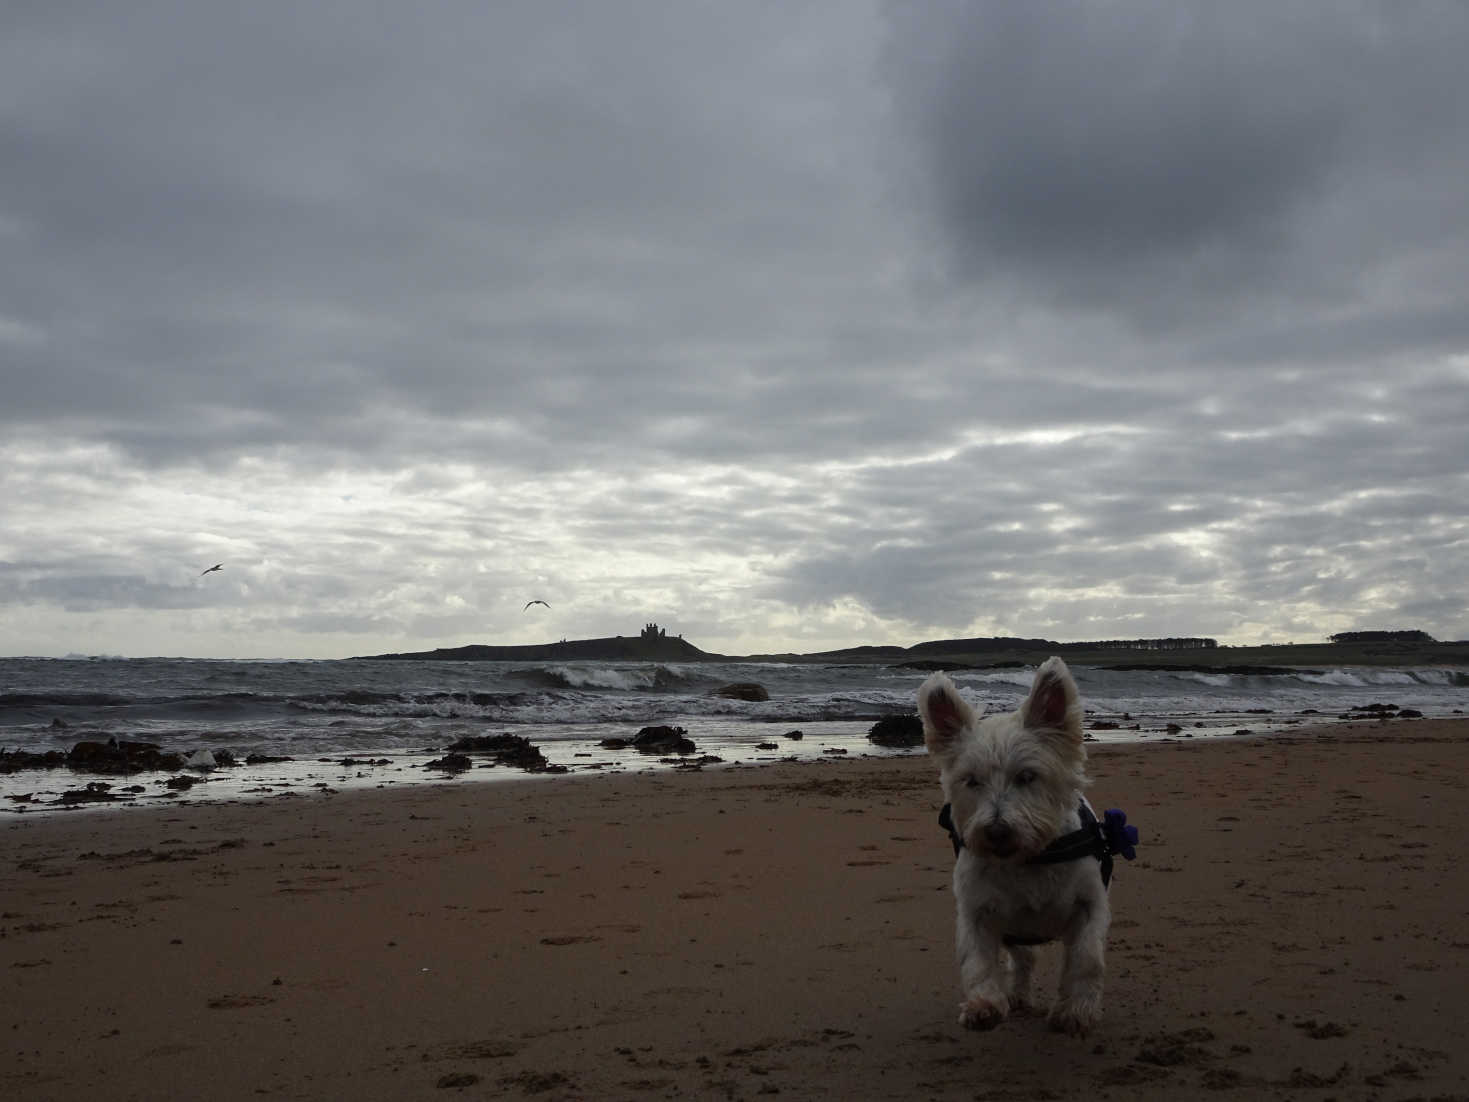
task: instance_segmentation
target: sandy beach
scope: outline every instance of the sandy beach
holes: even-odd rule
[[[1323,728],[1270,738],[1093,747],[1094,804],[1123,807],[1144,835],[1138,860],[1117,867],[1105,1023],[1082,1041],[1052,1034],[1034,1013],[980,1035],[957,1026],[949,843],[934,820],[942,799],[926,757],[745,767],[676,775],[584,776],[271,798],[255,802],[26,816],[0,823],[0,1029],[7,1041],[0,1096],[9,1099],[751,1098],[1117,1098],[1469,1099],[1468,937],[1464,843],[1469,720],[1425,720]],[[1048,993],[1056,974],[1055,951],[1043,953],[1037,987]]]

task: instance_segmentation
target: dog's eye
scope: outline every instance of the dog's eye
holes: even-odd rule
[[[1016,786],[1023,787],[1030,785],[1036,780],[1036,772],[1030,769],[1023,769],[1015,774],[1013,781]]]
[[[977,789],[982,785],[976,776],[971,775],[966,777],[964,782],[965,786],[971,789]]]

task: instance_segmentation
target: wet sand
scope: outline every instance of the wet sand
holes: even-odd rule
[[[1469,720],[1425,720],[1329,728],[1261,739],[1092,747],[1093,803],[1124,808],[1144,834],[1137,861],[1117,865],[1105,1022],[1082,1041],[1049,1033],[1041,1015],[1020,1016],[983,1035],[958,1027],[949,846],[935,819],[941,801],[932,764],[921,755],[653,775],[585,776],[272,798],[251,802],[18,817],[0,824],[0,1033],[7,1041],[0,1096],[9,1099],[749,1098],[1251,1098],[1358,1099],[1469,1098],[1469,923],[1464,919]],[[1042,950],[1037,991],[1054,986],[1057,951]]]

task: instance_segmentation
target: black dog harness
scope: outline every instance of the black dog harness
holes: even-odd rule
[[[1139,840],[1137,828],[1126,823],[1125,813],[1117,809],[1106,810],[1103,820],[1098,820],[1088,804],[1083,799],[1079,804],[1080,828],[1055,840],[1044,850],[1027,859],[1026,864],[1055,864],[1091,857],[1099,861],[1104,888],[1109,885],[1113,867],[1112,855],[1117,854],[1129,861],[1135,858],[1135,846]],[[939,815],[939,824],[947,830],[956,856],[965,845],[953,822],[951,805],[945,804]]]
[[[1055,864],[1091,857],[1099,861],[1104,890],[1108,887],[1113,869],[1113,855],[1118,854],[1128,861],[1135,858],[1135,847],[1139,840],[1137,828],[1126,823],[1125,813],[1117,809],[1108,809],[1100,822],[1084,799],[1079,802],[1080,828],[1055,840],[1044,850],[1027,859],[1026,864]],[[953,822],[951,805],[945,804],[939,815],[939,824],[948,831],[956,857],[964,847],[964,843]],[[1007,934],[1002,938],[1006,945],[1032,946],[1046,943],[1050,938]]]

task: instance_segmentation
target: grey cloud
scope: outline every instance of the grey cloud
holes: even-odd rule
[[[406,421],[511,410],[552,430],[618,410],[631,436],[661,410],[677,412],[688,373],[719,374],[764,351],[742,347],[751,327],[805,326],[800,305],[743,270],[752,260],[774,268],[810,265],[812,236],[842,242],[838,225],[863,209],[833,182],[825,159],[860,156],[848,131],[828,130],[829,80],[854,80],[859,57],[790,57],[781,45],[800,20],[767,8],[734,18],[662,5],[575,5],[554,13],[539,5],[438,5],[422,12],[384,9],[366,21],[354,5],[229,6],[151,3],[120,11],[81,8],[31,14],[5,51],[8,88],[31,109],[0,130],[0,152],[14,169],[0,188],[17,278],[0,288],[15,318],[46,337],[17,353],[7,418],[84,421],[142,457],[171,463],[200,448],[248,450],[313,433],[321,442],[362,450],[356,424],[384,401]],[[828,191],[828,217],[812,221],[806,203]],[[37,64],[48,48],[74,64]],[[246,409],[261,414],[235,423],[222,412]]]
[[[783,569],[771,592],[782,599],[816,604],[851,595],[891,618],[911,617],[962,632],[976,615],[1015,629],[1069,607],[1064,623],[1077,624],[1084,604],[1031,594],[1109,588],[1114,616],[1129,610],[1154,624],[1169,603],[1179,606],[1169,623],[1195,618],[1191,630],[1225,635],[1263,602],[1313,602],[1347,611],[1372,606],[1371,594],[1412,567],[1415,588],[1438,586],[1445,598],[1430,604],[1436,629],[1451,636],[1462,631],[1462,609],[1451,599],[1456,487],[1462,480],[1463,449],[1453,430],[1367,420],[1368,411],[1330,414],[1325,431],[1306,434],[1285,429],[1236,442],[1150,417],[1146,442],[1130,449],[1107,434],[1055,446],[977,448],[929,473],[888,470],[851,489],[847,507],[876,517],[856,538],[809,547]],[[896,531],[912,546],[891,546],[884,538]],[[1287,406],[1278,419],[1301,413]]]
[[[1414,186],[1402,172],[1444,183],[1464,169],[1467,89],[1457,57],[1469,16],[1460,5],[1354,5],[1329,14],[1298,4],[952,3],[890,6],[892,41],[886,65],[901,117],[914,135],[919,187],[933,199],[940,238],[951,243],[955,272],[965,280],[1006,283],[1017,278],[1055,300],[1116,311],[1151,329],[1168,329],[1263,306],[1283,285],[1304,296],[1340,299],[1353,285],[1341,275],[1376,261],[1389,234],[1396,249],[1426,245],[1463,218],[1463,201],[1444,188]],[[1340,217],[1371,210],[1370,220]]]
[[[110,573],[81,563],[67,570],[52,563],[0,562],[0,604],[50,603],[67,612],[88,612],[109,608],[188,609],[210,603],[207,596],[185,585],[161,583],[138,574]]]

